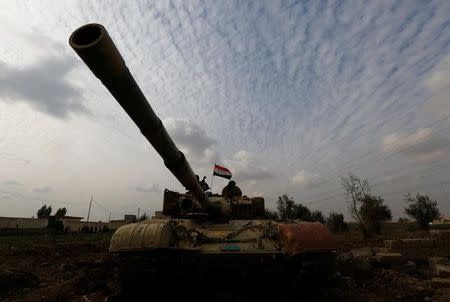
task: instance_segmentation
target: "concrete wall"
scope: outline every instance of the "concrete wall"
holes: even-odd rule
[[[432,256],[450,257],[450,230],[430,230],[430,237],[426,238],[398,239],[400,240],[384,240],[385,248],[390,252],[397,252],[402,254],[405,258],[410,259],[426,259]]]
[[[29,218],[20,218],[4,217],[0,217],[0,229],[38,229],[47,227],[47,219]]]
[[[91,227],[95,230],[96,227],[97,231],[101,231],[104,227],[104,226],[108,227],[109,230],[114,230],[118,228],[123,225],[128,224],[125,222],[110,222],[112,223],[104,222],[95,222],[75,221],[64,221],[63,224],[64,224],[64,228],[69,228],[68,231],[73,232],[79,232],[85,226],[91,228]]]
[[[46,228],[48,224],[47,219],[29,218],[0,217],[0,229],[39,229]],[[83,226],[93,227],[93,229],[97,228],[98,231],[102,230],[104,226],[108,226],[109,230],[114,230],[123,225],[128,224],[124,221],[118,222],[110,222],[112,223],[104,222],[87,222],[75,220],[63,220],[64,228],[69,227],[69,231],[75,232],[80,231]]]

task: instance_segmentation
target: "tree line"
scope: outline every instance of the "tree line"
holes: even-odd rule
[[[367,179],[362,179],[350,173],[347,177],[341,177],[341,184],[346,194],[346,199],[351,217],[357,222],[360,230],[365,238],[381,233],[384,222],[393,220],[390,208],[385,202],[383,198],[372,193]],[[277,219],[296,219],[313,222],[315,221],[327,224],[331,231],[336,232],[340,232],[348,230],[347,224],[345,223],[343,214],[332,212],[325,218],[322,212],[318,210],[312,211],[304,205],[300,203],[296,203],[293,198],[286,194],[284,194],[278,197],[277,204],[277,209],[273,211],[266,210],[266,218]],[[427,195],[423,195],[418,192],[414,197],[411,193],[407,193],[404,197],[406,205],[404,209],[405,214],[411,219],[415,221],[420,228],[424,230],[428,230],[431,222],[441,217],[438,206],[438,202]],[[409,219],[401,217],[398,222],[405,222]]]
[[[323,223],[327,225],[331,231],[336,232],[341,232],[348,231],[348,227],[344,219],[343,214],[331,212],[326,218],[320,210],[311,211],[308,207],[300,203],[296,203],[292,197],[287,194],[282,194],[284,195],[279,196],[277,202],[277,209],[272,211],[267,209],[265,211],[265,218],[272,219],[279,219],[283,220],[288,219],[298,219],[303,221],[314,222],[318,222]]]
[[[382,197],[376,195],[372,192],[367,179],[362,179],[353,174],[350,174],[346,177],[341,177],[341,184],[346,194],[346,199],[351,217],[356,221],[364,237],[370,237],[377,234],[380,234],[384,223],[392,220],[391,210]],[[308,207],[300,203],[295,202],[288,194],[284,194],[278,197],[277,204],[277,209],[273,211],[266,209],[265,214],[265,218],[272,219],[297,219],[305,221],[325,223],[334,232],[341,232],[349,230],[342,213],[331,212],[326,218],[320,210],[311,211]],[[428,230],[431,222],[440,218],[441,215],[438,206],[438,202],[427,195],[407,193],[404,197],[406,205],[404,209],[405,214],[411,219],[415,221],[420,228],[424,230]],[[51,215],[52,207],[45,204],[37,211],[37,218],[47,218],[49,221],[49,227],[60,228],[62,225],[60,218],[64,217],[67,212],[66,208],[59,208],[53,216]],[[135,220],[142,221],[148,219],[148,215],[145,213]],[[401,217],[398,222],[405,222],[409,219]]]
[[[67,208],[60,208],[56,211],[54,215],[51,215],[52,211],[52,207],[51,205],[47,206],[47,204],[45,204],[40,208],[38,209],[37,213],[37,217],[41,219],[47,219],[48,223],[47,228],[56,230],[61,231],[64,229],[64,225],[60,219],[66,216],[67,212]]]

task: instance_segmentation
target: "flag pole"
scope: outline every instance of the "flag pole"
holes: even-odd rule
[[[213,171],[211,181],[211,183],[210,190],[212,194],[213,181],[214,177],[214,171],[216,164],[215,162],[214,164]]]

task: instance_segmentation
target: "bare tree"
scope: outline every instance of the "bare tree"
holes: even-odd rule
[[[351,173],[346,177],[341,177],[341,183],[346,193],[347,197],[347,201],[350,209],[350,213],[354,219],[356,219],[359,223],[364,237],[369,237],[369,234],[361,216],[360,211],[360,207],[362,203],[366,196],[370,191],[369,185],[367,179],[361,179]]]

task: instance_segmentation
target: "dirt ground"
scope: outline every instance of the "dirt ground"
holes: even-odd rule
[[[28,287],[2,292],[0,283],[0,301],[121,301],[125,300],[118,279],[118,258],[106,252],[111,234],[71,234],[59,235],[43,234],[25,235],[16,235],[0,236],[0,268],[4,270],[18,271],[32,274],[38,278],[38,283]],[[214,289],[206,290],[202,284],[196,284],[180,294],[181,287],[176,284],[169,284],[169,290],[141,288],[143,301],[152,300],[155,295],[155,290],[161,290],[161,296],[171,297],[178,293],[181,297],[221,301],[365,301],[450,301],[450,291],[446,289],[433,289],[430,285],[430,274],[426,266],[419,263],[416,269],[407,272],[385,267],[362,269],[348,278],[342,264],[337,266],[338,273],[336,280],[327,285],[321,284],[312,288],[286,291],[279,289],[268,294],[269,283],[261,280],[259,286],[247,291],[238,291],[226,284],[218,284]],[[363,247],[381,247],[384,239],[424,237],[428,234],[415,231],[392,231],[382,237],[364,241],[356,231],[337,235],[340,247],[339,254],[344,255],[352,249]]]

